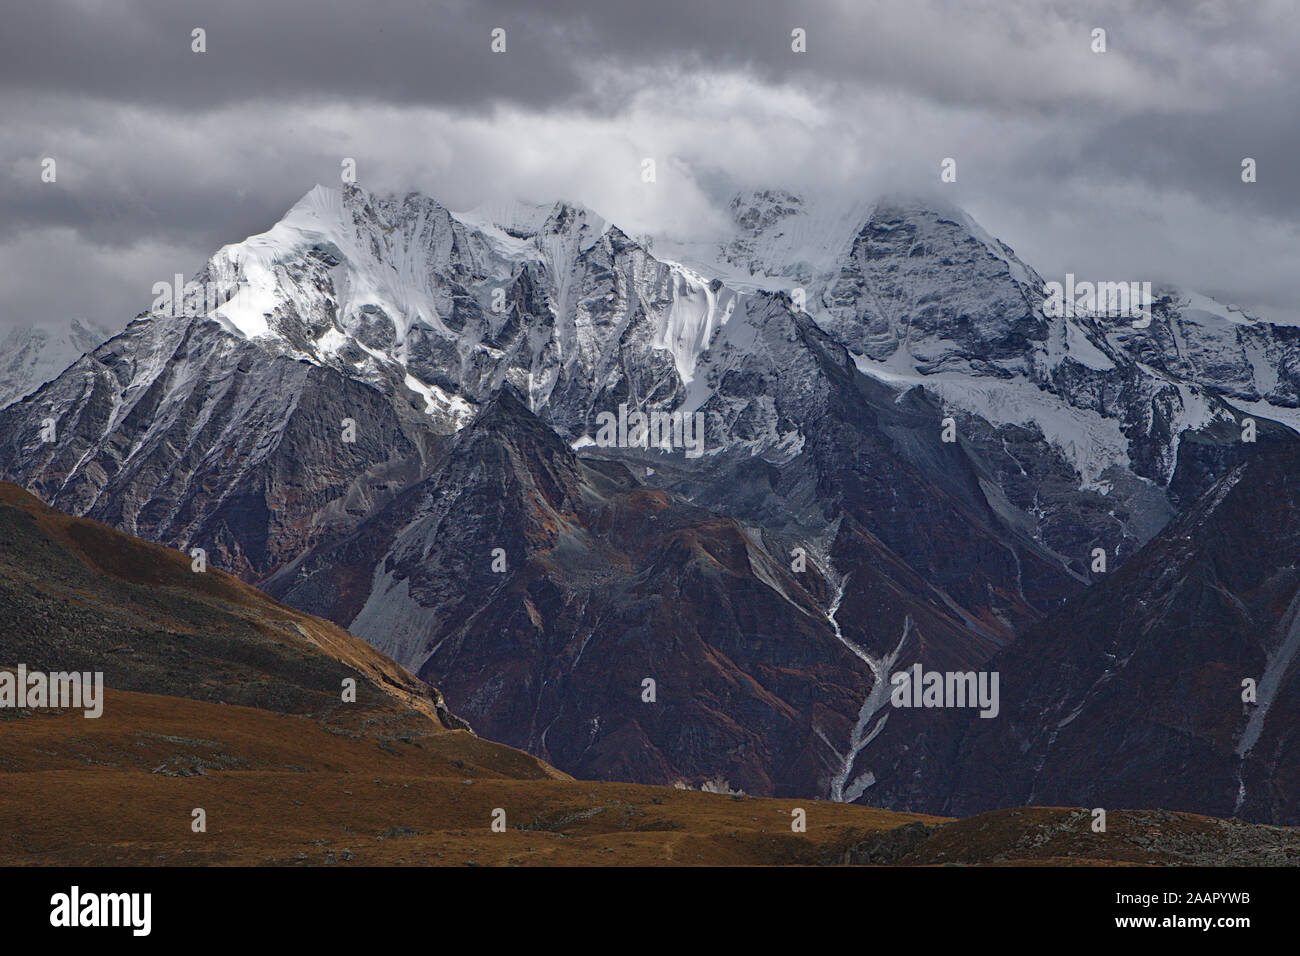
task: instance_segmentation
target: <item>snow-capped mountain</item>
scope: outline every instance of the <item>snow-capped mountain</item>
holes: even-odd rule
[[[214,563],[343,625],[440,687],[473,725],[580,774],[695,783],[722,775],[749,791],[908,803],[948,772],[958,730],[881,704],[889,669],[918,660],[938,669],[975,669],[1099,579],[1098,548],[1111,572],[1252,455],[1242,418],[1252,414],[1266,443],[1288,441],[1300,393],[1293,330],[1241,315],[1191,293],[1159,289],[1146,326],[1045,310],[1043,279],[960,210],[898,197],[841,208],[774,191],[735,197],[728,234],[688,243],[655,236],[650,250],[598,215],[573,204],[499,203],[458,214],[419,194],[394,199],[316,187],[267,232],[219,250],[195,278],[200,290],[156,306],[39,390],[0,412],[0,471],[59,507],[171,545],[204,549]],[[636,438],[629,414],[702,417],[702,455]],[[658,675],[665,707],[646,711],[640,681]],[[621,419],[619,443],[607,442],[610,417]]]
[[[483,209],[457,217],[430,198],[412,195],[396,201],[372,197],[352,186],[340,192],[316,187],[270,231],[217,252],[200,278],[233,293],[208,314],[225,328],[280,353],[334,367],[372,383],[394,380],[423,399],[430,417],[447,432],[464,425],[473,407],[508,381],[564,427],[584,422],[600,393],[625,374],[633,377],[632,396],[669,401],[690,378],[693,362],[725,315],[729,302],[688,269],[658,262],[614,227],[588,211],[564,202],[548,208],[514,205],[505,219]]]
[[[623,235],[576,207],[557,205],[543,222],[543,232],[524,239],[467,226],[430,198],[378,199],[352,187],[341,192],[316,188],[268,232],[219,250],[195,279],[194,289],[143,314],[122,333],[13,410],[0,432],[7,472],[74,513],[100,517],[134,533],[219,553],[229,568],[254,579],[274,571],[326,528],[351,525],[387,495],[423,474],[426,456],[504,382],[517,388],[553,419],[581,426],[598,402],[680,395],[679,361],[688,359],[693,323],[708,322],[709,296],[682,271],[655,261]],[[59,442],[44,441],[44,423],[57,420]],[[250,494],[262,502],[239,518],[229,512],[248,508]],[[345,420],[352,421],[354,442],[343,438]]]
[[[0,409],[23,397],[56,376],[86,352],[90,351],[109,338],[110,333],[90,321],[73,319],[65,326],[34,326],[13,328],[0,339]]]
[[[1183,435],[1231,425],[1249,413],[1300,428],[1296,351],[1300,329],[1264,322],[1192,292],[1156,286],[1146,329],[1122,319],[1049,315],[1044,308],[1044,279],[962,211],[932,199],[890,198],[862,207],[824,206],[780,191],[739,195],[731,203],[736,232],[728,238],[686,245],[656,242],[656,248],[699,257],[701,271],[750,288],[785,290],[832,338],[849,349],[860,372],[899,391],[924,386],[960,422],[962,438],[981,447],[1000,487],[1022,513],[1032,516],[1035,537],[1071,560],[1099,545],[1120,559],[1149,538],[1177,510],[1177,498],[1201,492],[1206,484],[1174,481]],[[1079,501],[1104,518],[1105,533],[1080,523]],[[1185,458],[1206,451],[1194,446]]]

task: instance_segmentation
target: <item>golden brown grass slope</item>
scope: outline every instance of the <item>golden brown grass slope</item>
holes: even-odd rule
[[[427,736],[379,738],[323,727],[309,718],[240,707],[126,692],[111,692],[102,718],[92,721],[70,711],[7,722],[0,743],[0,864],[673,864],[819,863],[866,837],[919,818],[856,807],[803,801],[756,800],[665,788],[568,780],[528,755],[455,731],[430,728]],[[790,810],[797,805],[808,808],[808,833],[792,833]],[[207,832],[192,832],[193,809],[206,810]],[[492,832],[495,809],[505,810],[505,832]]]
[[[196,573],[187,554],[125,535],[98,523],[59,513],[14,484],[0,482],[0,667],[25,663],[31,669],[104,671],[108,686],[204,699],[243,703],[348,723],[362,719],[435,718],[429,687],[383,654],[329,622],[281,605],[233,576],[213,568]],[[343,705],[342,679],[357,680],[357,707]]]

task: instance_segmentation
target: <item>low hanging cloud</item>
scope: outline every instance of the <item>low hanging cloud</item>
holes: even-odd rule
[[[86,317],[115,328],[149,305],[152,282],[196,270],[217,247],[266,229],[316,183],[338,184],[342,158],[356,158],[361,185],[379,192],[420,190],[457,209],[506,198],[581,201],[635,234],[685,235],[715,227],[731,191],[774,186],[850,202],[887,192],[933,191],[943,157],[958,160],[958,182],[942,188],[1041,272],[1151,277],[1200,289],[1276,318],[1300,320],[1290,285],[1300,241],[1300,196],[1289,185],[1290,168],[1300,151],[1299,95],[1300,30],[1285,3],[1042,3],[909,0],[887,3],[665,0],[658,3],[399,2],[381,7],[316,0],[205,3],[147,0],[108,5],[54,0],[9,12],[0,43],[0,219],[0,326]],[[641,183],[640,161],[656,158],[658,182]],[[1257,160],[1259,182],[1241,182],[1242,158]],[[44,157],[57,159],[57,182],[39,179]],[[506,29],[506,53],[490,52],[490,32]],[[191,52],[191,30],[206,30],[207,53]],[[790,50],[794,28],[807,30],[807,53]],[[1107,53],[1091,51],[1095,28],[1106,29]]]

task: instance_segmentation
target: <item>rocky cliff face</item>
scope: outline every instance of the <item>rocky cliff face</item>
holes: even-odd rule
[[[871,678],[863,666],[837,644],[815,598],[736,524],[641,483],[621,464],[581,461],[509,392],[502,392],[456,441],[441,469],[333,547],[318,549],[268,585],[293,603],[318,606],[404,660],[426,678],[445,673],[444,693],[483,735],[551,755],[583,776],[697,783],[720,774],[753,792],[799,792],[817,778],[811,724],[820,698],[831,697],[830,713],[849,709],[852,687]],[[358,581],[349,568],[375,568]]]
[[[215,565],[254,580],[294,557],[325,528],[354,523],[393,490],[419,474],[423,449],[438,439],[426,426],[404,423],[391,397],[332,368],[294,360],[229,334],[208,318],[150,318],[135,321],[125,332],[81,359],[28,399],[0,412],[0,453],[8,471],[54,507],[184,549],[203,547]],[[355,422],[356,442],[344,441],[345,419]]]
[[[1072,599],[1062,611],[1032,628],[989,666],[1000,669],[1010,702],[1006,722],[997,728],[966,721],[956,751],[951,787],[935,804],[945,802],[957,813],[1016,803],[1073,803],[1109,807],[1163,804],[1220,815],[1293,822],[1300,817],[1296,796],[1298,679],[1300,583],[1297,573],[1300,444],[1290,432],[1264,442],[1110,578]]]

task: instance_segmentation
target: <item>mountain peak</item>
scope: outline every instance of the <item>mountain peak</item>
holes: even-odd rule
[[[483,203],[468,210],[453,213],[457,219],[469,227],[491,233],[500,232],[515,240],[531,240],[536,238],[588,229],[598,238],[609,227],[607,220],[583,204],[569,199],[561,199],[547,203],[534,203],[521,200],[506,200]]]
[[[471,424],[470,428],[480,428],[490,426],[505,421],[536,418],[528,407],[527,399],[510,382],[504,382],[483,405]]]
[[[512,384],[503,383],[482,406],[468,427],[456,437],[460,447],[468,448],[480,441],[498,442],[502,440],[513,442],[523,437],[526,444],[550,458],[573,460],[573,453],[567,444],[529,408],[527,400]]]

